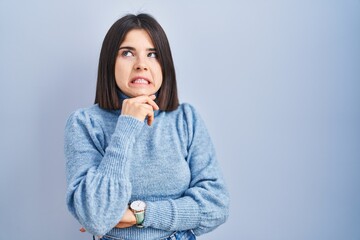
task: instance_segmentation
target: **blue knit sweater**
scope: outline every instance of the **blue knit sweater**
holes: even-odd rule
[[[67,205],[69,210],[73,215],[87,231],[95,235],[108,235],[126,239],[146,240],[157,239],[168,236],[175,231],[192,229],[197,236],[212,230],[224,222],[228,216],[229,197],[216,158],[214,148],[202,119],[192,106],[188,104],[181,104],[176,110],[168,112],[162,111],[155,111],[155,117],[152,127],[130,116],[120,115],[120,111],[110,111],[102,109],[97,105],[75,111],[68,119],[65,130],[65,146],[67,185]],[[147,204],[144,223],[145,228],[132,227],[123,229],[113,228],[121,219],[129,203],[134,200],[143,200]]]

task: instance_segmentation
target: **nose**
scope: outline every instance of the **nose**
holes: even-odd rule
[[[135,70],[148,70],[148,65],[147,67],[146,60],[142,57],[138,56],[135,64],[134,65]]]

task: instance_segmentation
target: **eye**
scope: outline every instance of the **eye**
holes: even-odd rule
[[[148,52],[148,57],[153,58],[157,58],[158,56],[156,52],[150,52],[149,54]]]
[[[132,52],[128,50],[124,50],[121,54],[123,56],[127,57],[134,56]]]

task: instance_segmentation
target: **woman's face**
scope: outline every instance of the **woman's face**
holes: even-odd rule
[[[153,43],[148,33],[142,29],[132,29],[126,35],[124,40],[120,45],[117,58],[115,64],[115,78],[117,86],[119,87],[124,94],[130,97],[135,97],[144,95],[148,96],[156,93],[162,85],[162,72],[160,64],[157,58],[157,53]]]

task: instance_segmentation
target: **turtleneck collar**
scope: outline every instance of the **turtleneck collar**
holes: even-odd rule
[[[116,90],[121,104],[123,100],[130,98],[131,97],[129,97],[123,93],[119,90]]]

